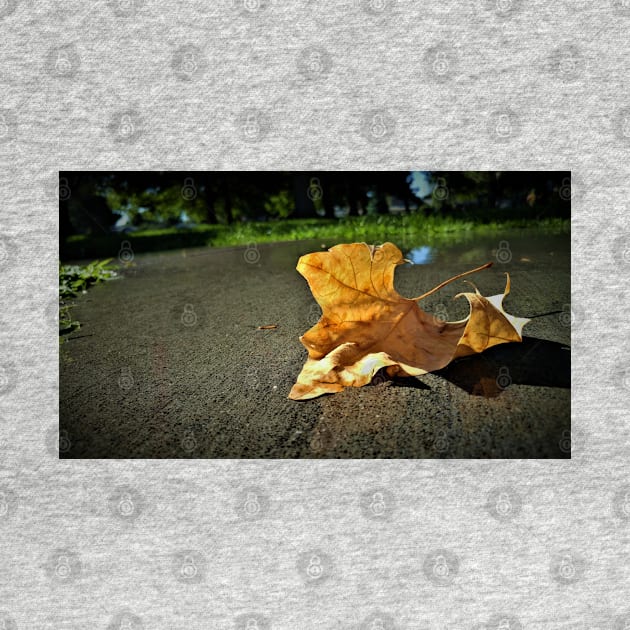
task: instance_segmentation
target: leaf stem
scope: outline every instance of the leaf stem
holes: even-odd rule
[[[493,262],[489,262],[477,268],[457,275],[443,282],[435,287],[429,291],[418,297],[411,299],[414,301],[418,301],[436,292],[448,284],[454,281],[463,277],[480,271],[490,267],[493,265]]]

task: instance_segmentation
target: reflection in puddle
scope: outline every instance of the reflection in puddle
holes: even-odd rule
[[[412,262],[412,263],[421,265],[426,264],[433,262],[435,255],[435,249],[425,245],[418,247],[414,248],[406,254],[406,258]]]

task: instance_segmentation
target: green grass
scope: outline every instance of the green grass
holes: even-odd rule
[[[313,239],[352,242],[415,241],[419,244],[436,245],[465,241],[480,235],[498,234],[507,230],[532,228],[549,233],[568,233],[570,220],[556,218],[496,220],[483,222],[445,217],[426,217],[420,213],[402,216],[376,216],[350,217],[343,219],[289,219],[264,222],[252,222],[229,225],[202,225],[189,230],[176,228],[143,230],[134,233],[98,236],[76,235],[69,238],[65,246],[66,260],[118,256],[123,242],[128,241],[134,253],[158,251],[183,248],[211,246],[215,247],[245,245],[256,243]]]

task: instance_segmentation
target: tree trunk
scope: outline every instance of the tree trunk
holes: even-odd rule
[[[348,202],[349,210],[349,215],[354,216],[358,215],[358,201],[357,188],[355,183],[353,179],[353,175],[350,175],[350,177],[346,176],[346,190]]]
[[[331,192],[331,180],[328,174],[324,172],[319,174],[319,178],[323,189],[323,204],[325,212],[325,218],[335,218],[334,211],[334,205],[332,196]]]
[[[311,197],[309,197],[309,190],[313,189],[310,195],[319,196],[319,190],[316,186],[310,187],[311,179],[307,173],[303,172],[296,172],[293,176],[293,190],[295,206],[295,218],[317,218],[318,216],[315,210],[315,206]]]
[[[492,173],[489,183],[488,190],[488,202],[490,209],[494,210],[497,206],[499,199],[500,186],[498,180],[497,173]]]
[[[223,192],[224,202],[225,218],[227,225],[231,224],[233,220],[232,213],[232,200],[230,187],[230,183],[227,175],[223,180]]]
[[[385,215],[389,213],[389,209],[386,196],[384,193],[379,190],[377,194],[377,213]]]
[[[205,206],[205,222],[208,224],[216,224],[217,222],[215,206],[216,197],[214,187],[214,182],[211,174],[206,172],[201,175],[200,178],[204,188],[203,198]]]
[[[59,199],[59,210],[60,214],[59,219],[60,241],[60,258],[63,259],[67,258],[68,252],[66,241],[73,231],[70,217],[68,197],[62,193]]]

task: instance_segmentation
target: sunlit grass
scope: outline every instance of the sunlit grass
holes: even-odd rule
[[[227,225],[202,225],[187,229],[173,228],[140,230],[132,233],[101,236],[74,235],[68,241],[69,258],[81,258],[107,256],[115,256],[123,241],[128,241],[134,252],[158,251],[178,248],[211,246],[215,247],[244,245],[259,243],[313,239],[351,242],[358,241],[374,242],[403,241],[429,245],[440,245],[465,241],[476,236],[498,234],[507,230],[522,229],[534,229],[547,233],[568,233],[570,221],[556,218],[549,218],[540,220],[526,219],[501,220],[481,223],[470,220],[445,217],[426,217],[420,214],[398,216],[376,216],[350,217],[343,219],[290,219],[261,222],[252,222]]]

